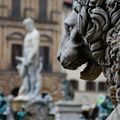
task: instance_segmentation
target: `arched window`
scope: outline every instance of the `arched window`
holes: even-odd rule
[[[20,18],[21,14],[21,8],[20,10],[21,6],[21,0],[12,0],[12,10],[11,17],[14,18]]]
[[[39,0],[39,19],[42,21],[46,21],[47,19],[47,4],[48,6],[47,2],[49,1],[45,0]]]

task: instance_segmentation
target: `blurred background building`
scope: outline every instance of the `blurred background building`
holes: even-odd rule
[[[61,37],[61,33],[62,5],[62,0],[0,0],[0,89],[7,94],[9,94],[11,89],[12,89],[19,86],[21,82],[21,81],[16,71],[16,67],[17,63],[15,56],[21,56],[22,54],[22,47],[25,34],[25,30],[21,22],[25,19],[23,18],[29,17],[33,18],[36,24],[37,28],[40,32],[41,34],[40,51],[40,55],[43,56],[44,63],[43,70],[43,85],[42,92],[46,92],[51,94],[54,98],[54,100],[61,98],[60,87],[61,80],[64,78],[64,73],[63,75],[60,71],[60,67],[57,62],[56,56],[59,42]]]
[[[97,80],[96,82],[86,82],[82,80],[81,81],[79,77],[80,71],[85,67],[83,66],[75,71],[65,70],[63,69],[57,61],[56,56],[58,48],[59,43],[64,32],[64,19],[68,16],[72,9],[72,0],[0,0],[0,90],[7,94],[9,94],[11,90],[17,87],[21,84],[21,81],[17,73],[16,69],[17,61],[15,60],[15,56],[21,56],[22,54],[22,47],[25,34],[25,30],[21,22],[25,19],[23,18],[29,17],[33,18],[39,31],[41,32],[40,53],[44,60],[43,74],[43,85],[42,92],[46,92],[51,94],[53,96],[54,100],[58,100],[62,97],[61,92],[61,84],[62,80],[66,79],[66,75],[67,75],[67,79],[70,81],[74,88],[76,92],[76,95],[75,100],[81,102],[86,103],[90,102],[91,103],[95,102],[96,98],[97,95],[103,93],[101,94],[106,94],[107,90],[106,91],[105,79],[101,73],[101,75]]]

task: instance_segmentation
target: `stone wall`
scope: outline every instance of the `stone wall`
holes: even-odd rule
[[[50,94],[53,98],[55,101],[59,99],[63,98],[61,91],[61,86],[62,82],[65,78],[65,75],[63,74],[59,74],[55,73],[57,74],[54,73],[52,74],[44,74],[43,77],[43,83],[42,92],[46,92]]]
[[[20,80],[18,75],[16,74],[18,73],[6,71],[3,72],[2,70],[0,73],[0,91],[2,91],[5,95],[9,95],[11,91],[12,90],[16,87],[18,87],[19,86],[21,81]]]
[[[43,73],[42,85],[42,89],[41,91],[42,93],[46,93],[50,94],[53,98],[54,102],[55,101],[59,99],[62,99],[63,98],[61,92],[61,84],[62,80],[66,77],[65,76],[64,74],[53,73],[49,74],[51,73]],[[6,94],[4,95],[9,95],[11,91],[12,90],[17,87],[21,85],[22,80],[21,80],[16,72],[4,71],[5,72],[0,72],[0,91],[2,91]]]

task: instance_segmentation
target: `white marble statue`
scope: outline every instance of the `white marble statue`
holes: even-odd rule
[[[17,65],[17,68],[20,76],[23,81],[21,86],[19,92],[18,98],[30,99],[34,98],[39,94],[41,87],[41,75],[40,73],[42,69],[43,65],[42,58],[40,58],[39,53],[40,36],[40,34],[38,30],[35,27],[33,20],[30,18],[28,18],[23,21],[23,25],[24,25],[27,32],[27,33],[24,40],[23,49],[23,55],[22,57],[18,57],[17,55],[16,59],[21,62]]]

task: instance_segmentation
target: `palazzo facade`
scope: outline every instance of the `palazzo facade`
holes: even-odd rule
[[[60,67],[57,61],[56,56],[59,43],[61,35],[61,30],[62,30],[61,26],[62,14],[62,0],[0,0],[0,91],[2,91],[9,95],[10,91],[10,90],[20,85],[21,81],[16,71],[16,67],[17,63],[15,56],[21,56],[22,54],[22,49],[24,37],[26,33],[24,28],[22,24],[22,22],[25,18],[30,17],[35,21],[37,28],[40,32],[41,34],[40,51],[40,55],[43,56],[44,61],[43,72],[43,85],[42,92],[47,92],[51,94],[54,98],[56,100],[61,97],[60,88],[60,84],[62,79],[64,79],[64,75],[60,72]]]

